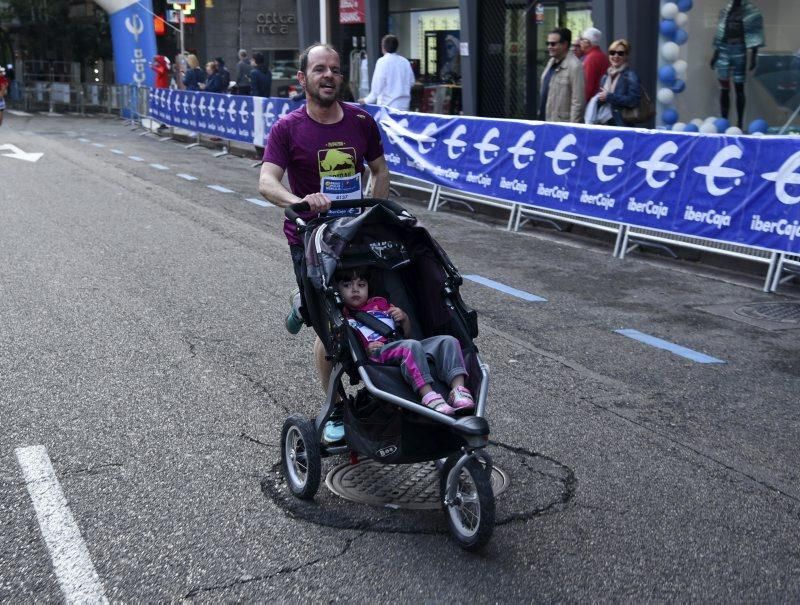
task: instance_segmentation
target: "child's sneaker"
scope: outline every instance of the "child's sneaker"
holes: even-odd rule
[[[285,320],[285,326],[288,332],[292,334],[297,334],[302,329],[304,322],[302,317],[299,312],[300,297],[298,289],[295,289],[290,296],[291,311],[287,316]]]
[[[442,397],[436,391],[431,391],[422,398],[422,404],[431,409],[445,415],[452,416],[455,414],[456,410],[446,403]]]
[[[459,410],[466,410],[474,408],[475,404],[471,392],[466,387],[458,386],[451,391],[448,399],[447,404],[454,409]]]

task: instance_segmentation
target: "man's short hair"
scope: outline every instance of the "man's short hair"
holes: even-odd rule
[[[244,49],[240,49],[238,53],[239,58],[243,58],[247,56],[247,51]]]
[[[259,65],[263,65],[265,61],[265,58],[263,53],[259,52],[255,52],[253,55],[253,59],[256,64]]]
[[[382,39],[381,44],[383,49],[388,53],[396,53],[399,46],[399,42],[397,37],[391,34],[386,34]]]
[[[338,51],[330,44],[324,44],[320,42],[317,42],[312,44],[302,51],[300,56],[299,67],[299,71],[306,73],[308,65],[308,57],[310,53],[314,48],[321,47],[331,51],[339,55]]]
[[[565,43],[570,46],[572,38],[571,30],[567,28],[555,28],[548,33],[553,34],[558,34],[560,38],[560,42]]]
[[[582,38],[590,42],[590,44],[594,46],[598,46],[602,37],[602,33],[599,29],[592,27],[585,29],[582,35]]]

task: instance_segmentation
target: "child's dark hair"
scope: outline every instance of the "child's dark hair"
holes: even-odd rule
[[[364,279],[369,285],[371,276],[371,271],[369,267],[361,266],[360,267],[356,267],[344,269],[338,269],[334,274],[334,282],[338,284],[343,281],[350,281],[356,279]]]

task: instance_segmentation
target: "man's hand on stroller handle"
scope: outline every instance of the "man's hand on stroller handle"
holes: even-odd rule
[[[301,201],[307,203],[310,211],[320,213],[328,211],[331,206],[331,200],[324,194],[319,192],[317,193],[313,193],[305,196]]]

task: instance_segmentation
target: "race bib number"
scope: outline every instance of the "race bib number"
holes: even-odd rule
[[[362,199],[361,175],[357,174],[353,176],[341,177],[322,177],[321,182],[320,191],[328,196],[332,201],[351,200]],[[342,216],[357,215],[361,213],[361,208],[350,208],[336,209],[332,208],[327,212],[328,216]]]

